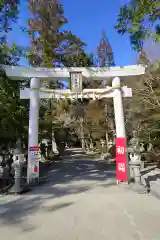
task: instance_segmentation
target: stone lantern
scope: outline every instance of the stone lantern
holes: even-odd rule
[[[133,137],[130,141],[129,147],[128,149],[130,161],[130,170],[131,174],[130,174],[133,178],[135,182],[140,183],[141,181],[140,169],[141,167],[142,162],[141,159],[141,146],[140,146],[138,138],[137,139],[135,135],[133,132]]]
[[[142,164],[143,163],[141,159],[142,154],[143,150],[143,147],[141,147],[137,138],[135,137],[133,137],[130,141],[130,145],[128,149],[129,156],[130,160],[130,175],[134,180],[134,186],[135,190],[141,191],[141,189],[144,193],[144,187],[141,182],[141,174],[140,172]]]
[[[129,155],[131,167],[133,172],[133,176],[134,180],[136,183],[140,183],[141,181],[141,177],[140,170],[142,162],[141,160],[141,156],[139,152],[138,151],[134,151],[129,154]]]
[[[14,185],[12,187],[9,191],[9,193],[17,194],[23,192],[24,189],[23,189],[21,185],[22,175],[22,167],[25,161],[24,156],[24,154],[22,148],[22,144],[20,139],[18,139],[16,143],[16,147],[13,153],[13,161],[12,166],[14,170]]]

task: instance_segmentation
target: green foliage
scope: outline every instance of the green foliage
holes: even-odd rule
[[[16,65],[18,61],[21,54],[22,54],[22,50],[21,48],[16,46],[16,44],[12,44],[11,46],[8,46],[7,41],[7,36],[8,32],[12,30],[12,22],[16,22],[18,15],[19,1],[17,0],[0,0],[0,64]]]
[[[152,37],[154,41],[159,42],[160,40],[160,26],[158,22],[160,18],[160,4],[159,0],[133,0],[128,4],[124,5],[120,10],[120,12],[117,19],[117,25],[114,27],[117,29],[118,33],[122,35],[126,33],[130,35],[131,44],[134,49],[138,51],[141,51],[143,47],[143,42],[150,37]]]
[[[126,125],[126,126],[131,133],[133,129],[137,131],[137,134],[143,141],[150,142],[154,145],[155,144],[160,144],[160,129],[159,131],[160,123],[160,74],[160,62],[155,62],[153,63],[148,65],[145,75],[140,78],[141,79],[137,80],[133,83],[133,96],[132,101],[130,101],[128,112],[126,116],[129,120]],[[143,57],[144,59],[144,55],[143,53]],[[130,124],[131,128],[129,126]]]
[[[19,0],[0,0],[0,32],[4,34],[4,35],[9,32],[12,28],[11,27],[12,22],[15,22],[17,20],[19,11],[18,6],[19,8]],[[0,37],[3,38],[3,36]]]
[[[19,81],[13,81],[8,78],[5,73],[1,67],[0,72],[0,143],[6,145],[6,146],[13,141],[15,141],[19,136],[22,137],[27,138],[28,126],[28,110],[27,112],[28,107],[26,104],[21,102],[19,96],[19,91],[22,83]],[[17,65],[20,59],[23,54],[23,48],[19,47],[15,43],[10,46],[7,43],[8,32],[12,30],[11,24],[17,20],[18,16],[19,0],[10,0],[6,1],[2,0],[0,2],[0,31],[1,35],[0,40],[0,64],[11,65]]]
[[[85,111],[84,121],[85,123],[86,135],[90,136],[93,140],[99,139],[100,141],[100,138],[105,137],[105,133],[107,128],[106,118],[104,110],[104,106],[103,102],[90,100],[88,105],[86,106]]]
[[[0,64],[9,65],[13,65],[11,66],[17,65],[17,64],[22,56],[24,56],[24,51],[23,47],[17,46],[14,42],[12,45],[8,46],[6,42],[3,42],[0,46]]]
[[[25,138],[27,137],[28,121],[26,109],[27,106],[23,104],[20,100],[19,95],[19,91],[21,84],[19,81],[14,81],[10,80],[5,77],[3,79],[1,76],[0,91],[0,117],[1,121],[0,122],[0,142],[4,144],[4,141],[10,142],[14,140],[19,136]]]
[[[0,72],[1,73],[0,80],[1,78],[0,85],[0,120],[1,118],[0,125],[0,142],[4,144],[5,143],[9,143],[16,140],[18,136],[24,137],[22,138],[27,138],[28,119],[27,116],[27,105],[21,102],[19,94],[20,88],[22,83],[19,81],[15,81],[8,79],[8,78],[5,74],[5,73],[2,68]],[[23,51],[22,49],[14,44],[10,46],[8,46],[4,41],[0,46],[0,64],[11,65],[17,65],[19,61]]]
[[[67,55],[63,55],[61,58],[61,60],[64,66],[69,67],[90,67],[94,65],[93,60],[91,55],[87,55],[83,50],[79,52],[79,53],[71,55],[72,54]]]
[[[29,27],[28,32],[30,36],[31,42],[31,50],[28,56],[29,56],[30,64],[34,66],[39,66],[52,67],[56,65],[63,65],[63,59],[66,65],[66,60],[72,56],[81,52],[85,44],[70,31],[63,30],[63,26],[68,22],[64,16],[64,12],[63,5],[56,1],[44,0],[40,1],[30,0],[29,3],[29,8],[32,15],[28,22]]]

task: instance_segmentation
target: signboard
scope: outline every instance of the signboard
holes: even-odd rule
[[[126,138],[117,138],[116,141],[116,175],[117,181],[122,181],[126,182],[128,181],[128,177],[127,160],[126,143]]]
[[[29,167],[32,172],[34,178],[39,178],[39,168],[40,152],[40,147],[38,146],[32,146],[30,147],[29,148],[29,159],[28,163],[31,165]]]
[[[82,91],[82,73],[80,72],[70,72],[70,85],[71,85],[70,87],[72,92],[76,92],[78,93]]]

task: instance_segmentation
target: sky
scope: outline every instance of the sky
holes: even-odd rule
[[[111,43],[115,59],[116,66],[120,66],[136,64],[137,58],[137,54],[132,50],[129,39],[129,36],[120,36],[113,27],[116,23],[116,18],[120,8],[122,6],[128,1],[126,0],[71,0],[61,0],[64,6],[64,10],[65,16],[68,20],[68,24],[66,24],[65,29],[70,30],[75,34],[83,41],[87,44],[86,51],[89,53],[96,53],[97,46],[100,40],[102,31],[105,31],[109,41]],[[23,46],[27,46],[29,42],[27,35],[20,30],[20,26],[24,26],[26,24],[29,14],[27,7],[27,0],[21,0],[21,11],[20,18],[17,24],[13,28],[13,30],[10,34],[10,43],[15,42]],[[26,61],[22,59],[21,64],[23,65],[27,65]]]

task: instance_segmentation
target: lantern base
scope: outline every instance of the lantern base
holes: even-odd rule
[[[132,183],[129,185],[129,189],[130,189],[140,194],[146,194],[150,192],[150,189],[146,187],[142,184],[138,183],[134,182],[136,183]]]
[[[27,185],[23,186],[21,186],[17,188],[18,187],[14,184],[8,191],[7,194],[22,194],[30,191],[31,190]]]

